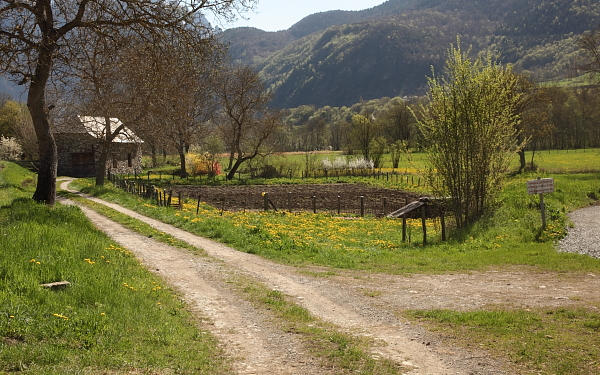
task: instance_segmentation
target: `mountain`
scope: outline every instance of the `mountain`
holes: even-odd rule
[[[431,76],[431,66],[439,74],[443,66],[448,48],[460,37],[464,49],[471,45],[473,57],[480,53],[491,52],[503,63],[512,63],[517,71],[526,73],[538,80],[559,79],[572,74],[570,67],[577,57],[576,42],[578,35],[600,24],[600,4],[595,0],[389,0],[379,6],[361,11],[333,11],[314,14],[305,18],[286,31],[268,32],[252,28],[227,29],[220,37],[231,46],[229,52],[234,61],[250,64],[260,71],[263,78],[275,94],[274,105],[283,108],[304,105],[329,106],[349,106],[363,99],[424,94],[427,88],[427,76]]]

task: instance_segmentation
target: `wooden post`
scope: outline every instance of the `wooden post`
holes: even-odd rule
[[[406,232],[407,218],[405,213],[403,216],[402,214],[402,241],[403,243],[406,242]]]
[[[313,213],[315,214],[317,213],[316,202],[316,196],[313,196],[312,199]]]
[[[292,192],[288,192],[288,210],[291,214],[292,212],[292,207],[291,200]]]
[[[339,194],[337,197],[337,212],[339,216],[341,213],[341,197]]]
[[[198,197],[197,206],[196,214],[198,215],[199,211],[200,204],[201,198],[200,194]]]
[[[446,241],[445,221],[445,216],[444,209],[445,208],[441,207],[440,215],[440,219],[441,231],[442,241]]]
[[[363,217],[364,217],[365,213],[365,208],[364,201],[365,197],[364,196],[360,196],[360,216]]]
[[[407,218],[405,213],[403,216],[402,214],[402,242],[406,242],[406,232]],[[409,198],[405,197],[405,206],[409,205],[408,204],[408,199]]]
[[[173,192],[171,189],[169,192],[167,203],[167,207],[171,207],[172,202],[172,198]]]
[[[263,207],[265,212],[267,212],[269,210],[269,206],[268,193],[264,192],[263,195]]]
[[[545,213],[544,194],[542,193],[539,194],[540,202],[540,206],[542,221],[542,230],[545,230],[546,228],[546,217]]]
[[[182,192],[180,191],[178,192],[179,206],[179,210],[182,210],[183,208],[183,199]]]
[[[426,220],[426,205],[425,203],[422,207],[421,205],[422,226],[423,234],[423,245],[424,247],[427,243],[427,239]]]

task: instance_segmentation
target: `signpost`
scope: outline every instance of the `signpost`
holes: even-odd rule
[[[527,180],[527,190],[529,195],[535,194],[539,194],[540,198],[540,207],[542,218],[542,228],[545,229],[546,227],[545,209],[544,202],[543,198],[545,193],[550,193],[554,192],[554,178],[546,178],[542,179],[538,177],[536,180]]]

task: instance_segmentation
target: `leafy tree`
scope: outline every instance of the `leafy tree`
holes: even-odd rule
[[[520,96],[514,93],[517,81],[510,69],[501,67],[489,57],[473,61],[468,57],[470,50],[462,52],[459,39],[458,46],[450,48],[445,67],[446,78],[429,78],[429,94],[430,104],[424,108],[423,117],[418,124],[426,144],[431,171],[430,177],[437,195],[443,197],[449,197],[449,208],[456,220],[457,227],[464,227],[480,216],[499,190],[502,177],[516,148],[515,139],[518,120],[514,108]]]
[[[370,112],[365,112],[364,115],[353,115],[352,120],[350,134],[350,138],[352,141],[352,146],[359,150],[365,159],[372,159],[372,152],[373,140],[380,135],[380,128],[379,124]]]
[[[109,38],[119,39],[133,34],[153,35],[176,33],[206,27],[200,23],[195,21],[192,16],[203,10],[208,10],[225,15],[230,15],[236,8],[251,6],[255,0],[202,0],[176,1],[158,0],[153,1],[137,0],[84,0],[80,1],[68,0],[33,0],[29,1],[7,0],[0,0],[0,74],[11,76],[15,81],[27,85],[28,91],[27,105],[31,114],[39,146],[40,164],[37,187],[33,197],[37,201],[54,204],[56,195],[57,152],[49,121],[49,110],[46,100],[46,86],[56,67],[61,64],[71,66],[71,46],[79,46],[83,43],[73,43],[77,38],[77,30],[86,29]]]

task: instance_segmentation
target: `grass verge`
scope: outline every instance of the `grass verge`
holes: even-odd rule
[[[409,311],[405,313],[406,317],[420,321],[455,344],[466,347],[482,348],[494,355],[507,358],[522,368],[524,373],[532,373],[566,375],[590,375],[600,373],[600,314],[597,309],[593,310],[580,308],[536,309],[519,310],[515,309],[496,308],[486,311],[461,312],[446,310],[418,311]]]
[[[335,329],[333,325],[321,321],[310,314],[307,310],[293,302],[290,297],[279,291],[270,289],[264,285],[253,281],[237,277],[235,284],[244,295],[259,308],[270,311],[276,318],[276,323],[286,332],[293,333],[303,341],[311,354],[323,359],[323,367],[328,368],[342,369],[341,373],[354,373],[380,375],[402,373],[402,367],[395,363],[384,358],[374,357],[368,347],[375,345],[371,340],[343,333]]]

